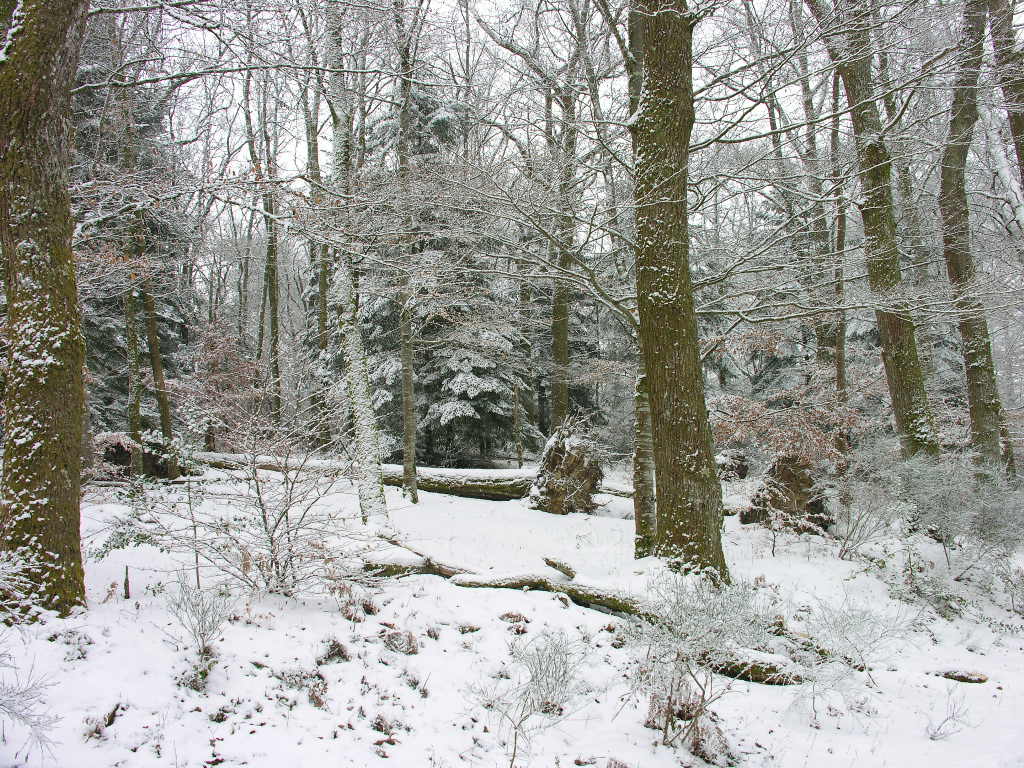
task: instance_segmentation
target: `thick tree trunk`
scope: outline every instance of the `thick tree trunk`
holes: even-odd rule
[[[0,545],[6,551],[20,553],[34,562],[31,576],[38,603],[65,615],[86,600],[80,543],[80,471],[84,400],[83,380],[84,346],[81,332],[74,257],[71,249],[72,225],[66,175],[70,159],[69,90],[74,77],[88,3],[84,0],[0,0],[0,109],[0,246],[6,265],[8,361],[6,375],[3,469],[0,485]]]
[[[637,11],[645,16],[644,87],[632,131],[636,161],[637,243],[636,253],[641,352],[649,386],[654,454],[657,476],[657,552],[678,567],[715,571],[722,580],[729,580],[721,542],[722,507],[721,488],[714,460],[699,351],[699,340],[689,266],[687,189],[689,141],[694,121],[692,70],[692,18],[684,0],[637,0]]]
[[[1000,432],[1003,421],[1001,400],[997,387],[988,326],[983,306],[974,294],[976,270],[970,242],[969,210],[966,189],[966,164],[978,116],[977,91],[984,50],[984,34],[988,0],[966,0],[959,54],[960,60],[955,78],[947,143],[942,156],[939,201],[942,226],[944,259],[953,292],[965,364],[972,444],[981,461],[994,466],[1002,462]]]
[[[157,401],[162,435],[169,451],[174,451],[171,447],[173,442],[173,428],[169,395],[167,391],[157,325],[155,302],[147,281],[141,291],[150,363],[154,382],[154,395]],[[168,479],[174,480],[179,474],[176,457],[170,455],[167,462]]]
[[[654,554],[657,537],[657,518],[655,496],[655,474],[653,438],[651,428],[650,406],[645,374],[641,371],[637,377],[634,404],[634,447],[633,468],[635,539],[634,554],[638,559]]]
[[[843,31],[829,46],[830,56],[842,79],[851,116],[859,169],[866,269],[870,288],[882,305],[875,312],[881,342],[883,363],[898,433],[906,456],[922,452],[934,455],[940,451],[924,384],[924,378],[918,354],[915,329],[907,308],[897,295],[902,279],[892,197],[890,156],[885,143],[878,104],[873,92],[871,29],[871,4],[842,0],[838,6],[845,9]],[[836,22],[822,0],[805,0],[823,29]]]
[[[1013,24],[1014,4],[1013,0],[989,0],[989,25],[997,66],[998,77],[1002,92],[1015,151],[1022,193],[1024,191],[1024,57],[1017,47]]]

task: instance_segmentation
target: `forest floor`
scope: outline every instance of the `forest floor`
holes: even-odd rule
[[[48,680],[48,706],[56,717],[49,753],[23,752],[21,734],[6,725],[0,748],[0,765],[48,765],[63,768],[164,767],[340,768],[374,766],[441,768],[509,766],[532,767],[660,768],[706,765],[683,748],[659,746],[659,733],[644,726],[649,700],[633,690],[637,645],[624,641],[626,620],[570,603],[549,592],[460,587],[439,576],[414,575],[364,588],[371,613],[340,609],[341,597],[237,599],[235,615],[214,645],[215,660],[202,693],[179,684],[196,657],[167,608],[165,585],[188,563],[147,545],[87,559],[88,612],[29,626],[16,637],[12,650],[18,667]],[[737,765],[787,768],[1024,767],[1024,627],[1021,620],[980,589],[944,619],[934,608],[899,598],[900,571],[894,543],[879,543],[866,559],[839,561],[836,542],[812,535],[777,534],[727,518],[723,535],[733,579],[755,582],[793,622],[822,605],[865,620],[845,632],[870,669],[792,686],[768,686],[715,677],[725,694],[712,705]],[[543,557],[560,558],[577,569],[576,581],[641,594],[659,577],[658,560],[633,561],[629,500],[608,496],[601,515],[556,517],[528,508],[525,501],[490,502],[424,493],[415,507],[388,488],[391,526],[402,540],[437,559],[485,574],[544,572]],[[525,711],[511,700],[484,708],[516,672],[510,648],[554,633],[579,653],[578,686],[558,712],[532,713],[515,733],[508,723]],[[111,488],[89,489],[83,507],[84,534],[94,551],[112,516],[125,510]],[[951,670],[984,673],[987,683],[958,683],[935,674]],[[345,488],[320,503],[354,511],[354,494]],[[750,496],[755,478],[725,488],[732,505]],[[341,641],[349,660],[324,658],[328,639]],[[941,550],[932,549],[928,570],[945,571]],[[126,565],[131,577],[131,599],[121,594]],[[230,486],[232,473],[214,472],[207,476]]]

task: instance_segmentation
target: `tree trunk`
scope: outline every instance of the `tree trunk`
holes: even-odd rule
[[[513,440],[515,448],[518,468],[522,468],[524,461],[524,448],[522,432],[523,430],[521,397],[519,384],[517,379],[514,385],[513,392],[513,423],[512,427],[513,435]]]
[[[415,399],[414,363],[410,298],[404,293],[400,314],[400,351],[402,374],[403,451],[403,491],[412,503],[418,503],[416,464],[416,445],[417,419]]]
[[[988,327],[983,306],[973,293],[976,270],[970,242],[969,209],[966,188],[966,164],[978,116],[977,91],[984,50],[984,35],[988,0],[965,0],[960,51],[960,60],[955,77],[947,143],[942,156],[939,201],[942,228],[944,257],[957,311],[966,374],[972,445],[982,463],[994,466],[1001,462],[1000,428],[1003,422],[1001,399],[997,387]]]
[[[82,0],[0,0],[0,127],[0,246],[6,265],[8,361],[6,375],[3,470],[0,482],[0,545],[5,551],[19,553],[32,560],[33,591],[39,603],[64,615],[86,600],[80,542],[80,471],[84,400],[83,378],[84,346],[81,332],[74,257],[71,249],[72,225],[66,175],[70,159],[69,90],[75,74],[88,3]]]
[[[879,108],[873,92],[871,30],[871,4],[843,0],[838,6],[846,9],[843,32],[829,46],[830,56],[842,79],[851,116],[859,170],[866,270],[871,290],[884,305],[875,311],[882,349],[882,357],[897,429],[904,453],[909,456],[921,452],[936,456],[940,450],[924,385],[924,378],[918,354],[915,329],[907,308],[897,295],[902,279],[892,198],[890,157],[884,139]],[[822,0],[805,0],[822,29],[835,24],[834,19]]]
[[[556,242],[554,246],[558,270],[569,270],[572,266],[576,224],[573,215],[573,190],[577,145],[577,136],[575,95],[564,84],[557,99],[561,114],[561,127],[557,139],[548,139],[557,158],[558,186],[558,211],[556,217]],[[570,286],[559,273],[554,280],[551,323],[552,345],[552,365],[550,403],[550,416],[552,429],[557,429],[569,414],[570,315],[572,299]]]
[[[354,434],[354,462],[361,517],[363,522],[383,522],[388,517],[383,485],[378,432],[373,406],[363,335],[359,320],[358,292],[355,282],[356,274],[349,249],[344,249],[338,253],[333,285],[339,315],[338,319],[343,338],[346,363],[345,378],[348,405]],[[351,136],[350,108],[343,73],[335,69],[328,78],[327,97],[332,109],[334,138],[331,186],[336,194],[348,198],[351,194],[350,154]],[[327,48],[325,62],[327,66],[343,67],[342,41],[343,18],[335,4],[327,4],[325,18]]]
[[[264,279],[269,317],[269,347],[268,351],[270,367],[271,405],[271,412],[273,423],[278,426],[281,422],[282,408],[280,352],[280,298],[278,270],[278,232],[276,218],[276,201],[273,192],[266,194],[264,205],[267,242]]]
[[[340,307],[339,320],[345,344],[346,362],[346,388],[353,426],[357,485],[361,517],[365,524],[372,519],[379,522],[387,518],[387,509],[384,495],[378,435],[366,360],[366,354],[355,301],[350,258],[347,254],[341,254],[335,274],[335,287]]]
[[[634,419],[633,496],[635,531],[635,557],[639,559],[654,554],[657,537],[657,517],[655,499],[655,476],[653,438],[651,428],[650,406],[645,374],[641,370],[637,377],[634,404]]]
[[[989,27],[996,60],[998,77],[1002,92],[1015,151],[1022,193],[1024,191],[1024,58],[1017,47],[1013,25],[1014,7],[1015,3],[1010,0],[989,0]]]
[[[405,221],[407,241],[402,248],[407,263],[401,266],[400,287],[397,298],[399,307],[400,357],[402,380],[403,463],[403,492],[412,503],[418,503],[416,464],[417,413],[415,399],[415,380],[412,323],[412,297],[409,291],[409,276],[416,247],[414,240],[416,228],[413,213],[408,211]],[[396,0],[394,15],[398,40],[398,51],[401,101],[399,115],[399,133],[397,147],[399,187],[407,205],[410,200],[409,185],[412,131],[413,37],[418,32],[420,15],[418,7],[411,20],[405,20],[403,0]]]
[[[142,476],[144,469],[141,430],[141,403],[143,387],[142,382],[139,342],[137,327],[137,306],[134,287],[130,286],[124,297],[126,340],[126,350],[129,386],[128,399],[128,433],[134,444],[131,453],[131,472],[134,477]]]
[[[832,111],[833,115],[830,128],[830,172],[835,189],[834,236],[832,247],[834,261],[835,293],[835,301],[838,308],[835,317],[835,345],[834,360],[835,382],[837,401],[841,404],[847,403],[846,342],[847,324],[845,306],[845,257],[847,224],[846,205],[843,188],[840,182],[841,175],[840,162],[840,85],[838,73],[834,73],[832,79]]]
[[[644,90],[632,129],[636,161],[637,285],[640,327],[639,339],[649,387],[654,454],[657,477],[656,501],[658,514],[656,550],[676,567],[713,571],[724,581],[729,578],[721,543],[722,505],[721,488],[714,461],[704,390],[697,324],[689,266],[687,189],[689,140],[694,122],[692,67],[692,18],[684,0],[637,0],[637,10],[645,16]]]
[[[154,383],[154,394],[157,401],[162,435],[169,453],[167,461],[167,471],[168,479],[174,480],[179,476],[177,460],[173,455],[173,429],[169,396],[167,391],[159,342],[154,298],[146,281],[141,291],[145,320],[148,350]]]

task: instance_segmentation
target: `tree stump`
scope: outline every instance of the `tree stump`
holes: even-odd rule
[[[548,441],[541,456],[539,472],[530,492],[530,506],[553,514],[592,513],[597,507],[593,497],[598,490],[603,477],[599,456],[599,449],[593,441],[582,435],[577,427],[567,420]]]
[[[787,528],[798,531],[821,532],[834,521],[825,506],[823,496],[813,480],[808,463],[794,456],[783,455],[776,458],[766,473],[763,484],[754,495],[750,507],[740,513],[740,522],[744,524],[761,523],[773,528]]]
[[[749,462],[746,456],[742,452],[733,450],[728,450],[720,453],[715,456],[715,461],[719,474],[720,479],[727,481],[731,480],[744,479],[748,476],[749,470]]]

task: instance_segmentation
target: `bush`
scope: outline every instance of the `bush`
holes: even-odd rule
[[[658,620],[640,621],[634,625],[630,640],[638,651],[635,690],[649,697],[648,725],[660,730],[662,743],[666,745],[685,743],[691,752],[714,764],[731,759],[710,706],[727,691],[729,687],[716,687],[712,669],[735,664],[737,651],[741,649],[768,649],[773,619],[770,603],[761,591],[748,584],[720,585],[703,576],[666,574],[651,585],[651,602],[659,611]]]
[[[186,640],[200,658],[213,656],[212,644],[221,637],[224,626],[233,613],[234,601],[229,591],[224,588],[204,589],[192,585],[184,575],[179,575],[178,584],[167,593],[167,604],[170,613],[186,634]]]
[[[497,676],[497,682],[491,686],[474,686],[469,693],[476,703],[499,717],[501,727],[509,729],[512,740],[510,766],[514,765],[522,741],[527,741],[536,732],[557,722],[568,714],[576,698],[586,690],[580,675],[585,656],[585,647],[561,632],[549,632],[545,631],[529,641],[521,643],[513,641],[509,646],[511,669],[501,669]]]
[[[48,733],[57,720],[48,713],[45,691],[51,685],[31,670],[27,672],[18,668],[10,648],[17,631],[18,623],[33,615],[35,609],[29,598],[32,586],[28,575],[31,571],[30,563],[15,553],[0,550],[0,719],[18,727],[26,733],[26,748],[36,747],[45,750],[50,748]]]
[[[338,491],[343,482],[343,472],[310,466],[308,455],[296,455],[286,443],[279,444],[274,452],[268,442],[261,445],[268,453],[246,453],[231,486],[212,486],[206,481],[191,481],[173,488],[134,482],[125,495],[130,511],[112,521],[111,532],[98,553],[101,557],[113,549],[147,543],[169,552],[186,555],[198,571],[209,568],[250,591],[292,595],[308,588],[325,589],[340,581],[367,578],[362,569],[360,556],[381,545],[372,535],[345,526],[344,514],[334,505],[323,504],[325,497]],[[281,471],[261,469],[269,455]]]
[[[907,460],[899,459],[893,447],[881,441],[871,441],[851,452],[835,483],[833,498],[839,523],[835,530],[840,541],[840,557],[848,558],[862,551],[865,546],[896,532],[896,524],[901,524],[904,537],[924,532],[942,546],[947,565],[956,581],[980,566],[993,569],[1013,552],[1024,536],[1024,488],[998,471],[991,472],[978,465],[969,453],[947,454],[940,457],[917,456]]]

